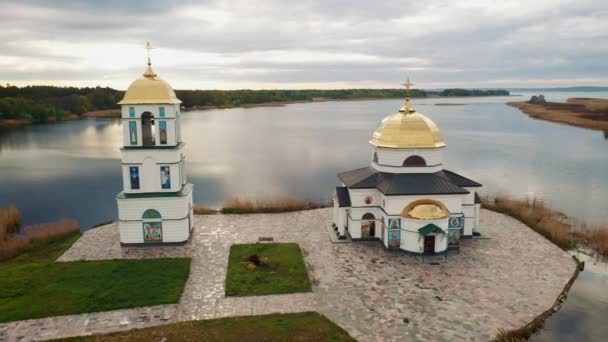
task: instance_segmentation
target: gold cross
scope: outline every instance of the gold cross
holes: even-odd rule
[[[410,87],[414,85],[415,84],[411,83],[409,78],[408,76],[407,81],[408,82],[401,84],[406,87],[405,92],[405,105],[404,110],[405,108],[405,113],[409,113],[413,111],[410,104]]]
[[[151,45],[149,41],[147,41],[146,44],[145,49],[147,50],[148,60],[148,65],[151,65],[150,58],[150,50],[154,49]]]
[[[411,83],[409,78],[408,76],[406,83],[404,83],[400,84],[406,87],[406,96],[409,97],[410,97],[410,86],[416,85],[412,83]]]

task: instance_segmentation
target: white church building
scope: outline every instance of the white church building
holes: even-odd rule
[[[135,80],[128,88],[123,98],[120,102],[122,114],[123,145],[121,152],[123,183],[123,191],[117,195],[118,217],[121,245],[131,245],[184,243],[189,240],[193,225],[193,187],[186,179],[184,148],[181,135],[180,118],[180,101],[169,84],[158,77],[152,69],[148,56],[148,66],[142,78]]]
[[[479,234],[479,219],[480,203],[477,191],[481,184],[450,171],[443,169],[442,152],[446,146],[440,130],[434,122],[411,107],[408,80],[405,106],[396,113],[383,119],[374,132],[370,141],[372,149],[370,166],[337,174],[343,185],[336,188],[333,198],[333,223],[334,231],[340,239],[365,240],[380,240],[385,248],[405,251],[413,254],[430,255],[442,253],[450,249],[458,249],[461,238]]]

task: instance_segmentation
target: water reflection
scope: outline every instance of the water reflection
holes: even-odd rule
[[[371,151],[368,143],[371,133],[382,118],[396,111],[402,104],[400,100],[329,102],[262,108],[217,110],[184,113],[182,128],[186,149],[188,176],[195,185],[195,202],[220,203],[232,196],[257,197],[293,196],[323,201],[328,200],[337,181],[335,173],[368,165]],[[428,99],[415,101],[415,107],[432,118],[443,131],[448,147],[444,155],[446,167],[483,182],[485,192],[541,197],[558,209],[589,223],[602,223],[608,221],[607,199],[608,195],[608,156],[605,152],[605,140],[589,130],[531,119],[514,108],[505,106],[504,102],[514,98]],[[78,218],[84,227],[116,216],[114,196],[122,186],[119,161],[122,132],[119,119],[93,119],[46,125],[38,125],[0,132],[0,170],[4,183],[0,191],[0,205],[13,202],[23,210],[27,224],[67,216]],[[434,106],[439,103],[466,103],[462,106]],[[557,94],[557,100],[573,96],[566,94]]]

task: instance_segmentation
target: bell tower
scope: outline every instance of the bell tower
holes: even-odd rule
[[[193,185],[187,182],[185,167],[184,143],[181,138],[181,130],[180,101],[169,84],[158,77],[152,68],[149,54],[152,47],[147,42],[148,58],[147,67],[142,77],[134,81],[128,88],[122,100],[120,101],[123,133],[123,146],[121,150],[121,163],[123,179],[123,191],[117,195],[118,213],[121,245],[147,244],[185,243],[189,240],[193,225],[192,199]]]

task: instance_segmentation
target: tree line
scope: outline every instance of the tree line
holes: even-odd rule
[[[0,119],[25,119],[37,122],[43,122],[51,120],[60,120],[70,115],[81,115],[90,111],[114,109],[119,109],[117,104],[122,98],[125,92],[106,87],[90,87],[78,88],[74,87],[34,86],[19,87],[8,85],[0,87]],[[307,90],[177,90],[176,94],[185,108],[208,106],[234,106],[272,102],[299,101],[308,101],[321,98],[330,99],[400,98],[404,98],[404,89],[341,89],[329,90],[309,89]],[[433,91],[413,89],[410,96],[417,98],[435,96],[483,96],[510,95],[507,90],[487,90],[447,89],[439,91]]]

